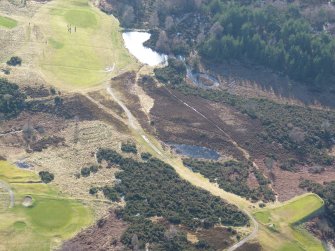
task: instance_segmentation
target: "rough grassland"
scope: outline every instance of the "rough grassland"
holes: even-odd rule
[[[71,237],[80,230],[91,223],[92,218],[90,210],[77,201],[66,198],[60,195],[49,185],[38,183],[27,183],[30,181],[37,181],[40,179],[35,174],[29,171],[21,170],[2,161],[0,164],[0,180],[7,183],[15,193],[15,203],[13,208],[9,208],[0,213],[0,250],[49,250],[57,246],[63,240]],[[33,205],[27,208],[22,205],[23,198],[28,195],[33,199]]]
[[[307,217],[316,212],[322,209],[324,202],[316,194],[306,194],[289,201],[278,207],[260,210],[254,213],[255,218],[261,223],[259,239],[263,247],[273,250],[287,251],[294,250],[324,250],[324,249],[320,241],[315,238],[303,228],[297,224],[302,221]]]
[[[34,22],[40,26],[45,38],[42,43],[43,53],[41,53],[39,63],[50,84],[59,85],[71,90],[79,88],[85,88],[98,85],[103,83],[114,75],[122,71],[137,69],[138,66],[134,58],[129,55],[128,51],[124,48],[118,21],[114,18],[89,5],[87,0],[57,0],[46,4],[34,18]],[[71,32],[68,30],[71,24]]]
[[[17,26],[17,21],[13,19],[6,17],[0,16],[0,27],[3,27],[11,29]]]

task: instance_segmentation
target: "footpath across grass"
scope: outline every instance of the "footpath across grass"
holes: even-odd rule
[[[0,212],[0,250],[49,250],[59,245],[62,240],[70,238],[83,228],[89,225],[92,221],[92,215],[90,210],[78,201],[73,199],[63,197],[54,189],[49,185],[38,183],[30,183],[39,181],[39,177],[32,172],[20,169],[2,161],[0,163],[0,181],[7,183],[14,192],[15,198],[15,203],[13,208],[8,208]],[[28,197],[30,204],[23,203]]]

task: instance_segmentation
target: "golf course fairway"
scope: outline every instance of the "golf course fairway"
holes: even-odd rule
[[[294,251],[304,250],[317,251],[325,250],[323,247],[321,242],[309,233],[302,227],[298,224],[311,215],[323,209],[324,202],[320,197],[314,194],[305,194],[283,203],[281,206],[273,208],[263,209],[255,212],[254,216],[260,224],[260,229],[258,239],[265,250]]]
[[[35,16],[31,22],[41,28],[44,36],[41,42],[43,50],[40,54],[39,64],[46,79],[53,85],[58,85],[69,90],[92,87],[101,84],[115,74],[137,68],[136,60],[130,55],[124,46],[122,36],[118,22],[115,18],[104,13],[90,4],[87,0],[55,0],[45,4]]]
[[[91,224],[93,218],[90,210],[78,201],[61,196],[58,192],[49,185],[33,182],[39,182],[39,178],[33,172],[19,169],[3,161],[0,161],[0,182],[7,185],[14,193],[14,206],[10,208],[0,208],[0,250],[49,250],[59,245],[62,240],[70,238],[83,228]],[[2,201],[11,199],[3,190],[0,196]],[[28,205],[23,202],[28,198],[30,203]]]

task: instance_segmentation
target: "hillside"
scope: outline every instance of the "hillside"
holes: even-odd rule
[[[282,1],[266,2],[243,1],[227,2],[219,0],[169,1],[151,0],[127,1],[105,0],[72,0],[28,1],[2,0],[0,4],[0,218],[0,250],[148,250],[152,251],[281,250],[326,250],[325,245],[334,245],[334,207],[333,191],[335,177],[334,160],[335,155],[334,68],[333,3],[294,1],[290,3]],[[143,43],[142,37],[151,38]]]

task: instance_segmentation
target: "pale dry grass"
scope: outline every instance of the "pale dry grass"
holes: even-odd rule
[[[196,235],[189,232],[187,232],[186,238],[187,236],[187,241],[192,242],[190,243],[195,244],[199,242],[199,240]]]
[[[36,152],[29,156],[27,160],[34,165],[34,171],[38,173],[39,171],[46,170],[51,172],[56,176],[52,184],[56,186],[61,192],[74,198],[79,199],[88,204],[94,211],[96,219],[104,215],[112,205],[106,202],[102,193],[98,193],[96,197],[89,194],[89,188],[94,187],[113,186],[115,181],[114,173],[118,170],[115,168],[101,168],[98,172],[87,177],[76,178],[76,174],[80,173],[81,167],[88,167],[93,164],[97,164],[94,154],[99,147],[107,147],[119,151],[121,142],[131,140],[129,136],[124,134],[120,134],[113,126],[97,121],[79,122],[79,130],[78,143],[74,144],[75,132],[75,124],[74,122],[58,135],[66,138],[66,146],[56,147],[51,147],[41,152]]]
[[[136,82],[133,89],[134,94],[138,96],[142,109],[147,116],[149,116],[151,110],[154,106],[154,104],[155,100],[148,95],[146,93],[141,86],[138,85],[138,81],[142,74],[143,75],[153,75],[153,70],[151,67],[147,66],[143,66],[139,71],[137,74],[136,81]]]

